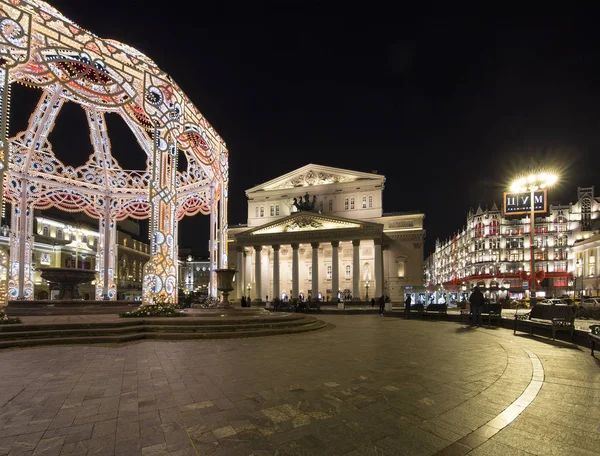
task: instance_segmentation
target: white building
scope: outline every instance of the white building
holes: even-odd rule
[[[235,289],[231,296],[238,300],[243,295],[264,300],[268,297],[295,298],[300,296],[330,300],[350,294],[355,301],[387,296],[393,301],[403,300],[404,288],[422,286],[423,243],[425,232],[423,225],[424,214],[416,212],[387,214],[383,212],[382,201],[385,177],[375,172],[367,173],[310,164],[247,190],[248,206],[248,225],[230,228],[229,266],[238,270]]]
[[[491,209],[478,208],[475,212],[469,210],[466,226],[444,241],[437,240],[435,251],[424,263],[425,283],[429,291],[437,293],[435,299],[462,299],[461,293],[467,293],[476,285],[481,286],[492,299],[509,297],[520,298],[527,296],[526,275],[530,270],[531,251],[530,246],[530,216],[518,218],[504,216],[494,203]],[[576,254],[586,248],[575,243],[579,240],[590,237],[600,221],[600,199],[594,196],[594,187],[578,189],[578,201],[567,205],[550,205],[547,216],[535,216],[534,259],[536,274],[541,278],[537,288],[538,296],[553,296],[573,295],[574,273],[581,276],[586,265],[586,274],[590,271],[589,264],[594,254]],[[445,295],[452,292],[451,298]]]

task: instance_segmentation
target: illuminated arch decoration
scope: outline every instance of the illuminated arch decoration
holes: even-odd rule
[[[227,267],[227,228],[228,154],[226,144],[173,80],[149,58],[130,46],[113,40],[100,38],[80,27],[42,0],[0,0],[0,175],[3,179],[3,197],[12,204],[11,248],[8,278],[8,293],[12,299],[34,299],[31,263],[33,244],[33,210],[55,207],[65,211],[82,211],[99,221],[96,299],[115,299],[116,222],[125,218],[150,219],[151,259],[144,267],[143,300],[150,303],[158,293],[171,302],[177,302],[177,224],[185,216],[201,214],[211,216],[211,295],[216,296],[216,269]],[[61,162],[54,153],[48,137],[65,101],[76,103],[85,110],[93,151],[84,166],[74,167]],[[122,117],[135,136],[142,152],[147,156],[147,169],[124,170],[113,157],[105,119],[106,113],[115,113]],[[10,108],[10,86],[16,82],[40,89],[41,97],[30,118],[28,128],[11,138],[7,137]],[[187,165],[184,171],[178,172],[177,161],[183,155]]]

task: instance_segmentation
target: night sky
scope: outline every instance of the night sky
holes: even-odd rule
[[[516,16],[447,14],[442,10],[421,14],[368,4],[352,10],[347,2],[280,2],[285,7],[256,2],[166,2],[160,10],[147,7],[147,2],[104,0],[101,4],[59,0],[50,3],[74,22],[101,37],[116,39],[139,49],[170,74],[227,143],[230,153],[230,226],[247,221],[245,190],[310,163],[386,175],[383,212],[418,210],[425,212],[426,255],[431,252],[436,238],[446,239],[465,224],[468,208],[499,203],[511,177],[534,166],[549,166],[561,172],[561,183],[550,191],[550,202],[575,202],[577,186],[599,186],[600,116],[600,39],[594,18],[571,17],[563,10],[560,16]],[[89,149],[73,161],[80,166],[91,152],[83,114],[75,106],[63,108],[65,118],[78,117],[58,124],[50,138],[60,159],[73,150]],[[207,254],[208,218],[198,215],[180,223],[180,247],[190,247],[199,255]],[[116,158],[132,159],[127,153],[136,143],[122,122],[108,120]],[[12,122],[11,130],[23,129],[25,120]],[[20,107],[15,89],[12,106]],[[338,6],[323,10],[322,3]],[[78,124],[83,132],[74,133]]]

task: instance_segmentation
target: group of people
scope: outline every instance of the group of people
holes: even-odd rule
[[[385,306],[385,298],[383,295],[379,297],[378,301],[379,305],[379,309],[380,315],[383,315],[384,314]],[[375,298],[372,298],[371,301],[371,305],[373,309],[375,306]]]
[[[249,295],[247,298],[244,296],[243,296],[241,298],[241,307],[251,307],[251,299]]]

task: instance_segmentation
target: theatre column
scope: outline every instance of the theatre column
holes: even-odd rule
[[[352,294],[354,300],[359,300],[360,298],[360,240],[352,240],[353,248],[353,289]]]
[[[299,244],[291,244],[292,249],[293,253],[292,262],[292,298],[298,298],[299,294],[299,254],[298,250],[299,248]]]
[[[244,247],[238,245],[236,248],[237,259],[236,257],[237,267],[236,290],[237,298],[241,300],[241,297],[245,294],[244,287],[244,275],[245,277],[244,270]]]
[[[271,299],[280,298],[281,293],[280,292],[280,262],[279,257],[280,245],[276,244],[272,246],[273,250],[273,295]]]
[[[336,301],[338,296],[339,288],[339,241],[331,241],[332,249],[332,300]]]
[[[381,239],[374,239],[374,258],[375,288],[375,299],[383,295],[383,265],[382,248]]]
[[[312,301],[318,301],[319,299],[318,292],[319,294],[319,276],[318,269],[319,261],[318,254],[319,242],[311,242],[312,252]]]
[[[262,286],[261,288],[262,280],[261,274],[262,258],[261,252],[262,250],[262,246],[254,246],[255,252],[255,296],[262,302]]]

